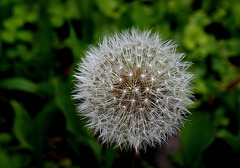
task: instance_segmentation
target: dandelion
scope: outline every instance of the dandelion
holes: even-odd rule
[[[86,53],[86,56],[79,65],[78,71],[75,75],[76,81],[76,86],[74,99],[79,100],[78,109],[79,113],[87,119],[87,127],[94,131],[102,143],[111,144],[126,150],[133,149],[137,152],[140,150],[146,150],[147,146],[155,147],[165,143],[169,137],[173,137],[177,134],[186,114],[190,113],[186,107],[192,104],[191,98],[190,83],[193,75],[186,71],[191,63],[182,61],[185,55],[182,53],[176,53],[176,45],[169,41],[162,40],[159,35],[148,30],[142,31],[131,29],[118,34],[117,32],[112,36],[106,37],[96,46],[91,46]]]

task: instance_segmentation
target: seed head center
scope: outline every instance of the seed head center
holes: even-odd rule
[[[115,97],[119,105],[122,106],[126,107],[126,109],[132,112],[136,112],[138,109],[145,108],[149,105],[149,101],[153,100],[155,98],[154,97],[151,93],[151,91],[155,90],[154,82],[153,81],[150,75],[145,72],[140,68],[135,68],[137,69],[132,69],[128,71],[121,72],[119,79],[122,79],[117,81],[113,84],[113,88],[112,91],[113,97]]]

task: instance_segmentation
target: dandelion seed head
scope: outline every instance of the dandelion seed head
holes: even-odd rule
[[[112,144],[123,149],[133,149],[137,152],[149,146],[153,147],[165,143],[169,137],[175,136],[179,132],[179,128],[184,120],[184,116],[189,113],[187,106],[192,105],[191,80],[193,75],[186,71],[190,63],[182,61],[184,54],[178,54],[176,51],[176,45],[169,41],[162,40],[158,35],[146,30],[141,32],[135,29],[128,30],[110,37],[105,37],[97,46],[93,46],[86,52],[86,56],[79,65],[78,72],[74,75],[77,81],[74,95],[74,99],[81,100],[78,106],[78,112],[87,119],[89,129],[93,130],[94,132],[103,143]]]

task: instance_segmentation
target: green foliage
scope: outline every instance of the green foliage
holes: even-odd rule
[[[198,112],[199,113],[195,113],[187,119],[190,120],[187,122],[182,130],[180,140],[181,138],[182,155],[183,159],[182,164],[183,162],[183,167],[199,167],[199,163],[201,158],[202,153],[213,141],[215,137],[216,132],[215,127],[211,121],[210,116],[210,115],[206,113]]]
[[[14,101],[11,102],[14,111],[15,111],[14,123],[13,128],[13,132],[18,140],[19,140],[21,147],[26,148],[27,148],[33,151],[36,150],[35,147],[36,140],[35,139],[36,135],[36,131],[37,129],[35,124],[33,120],[26,111],[23,107],[16,102]]]
[[[18,77],[13,77],[15,78],[5,79],[1,81],[0,82],[0,88],[6,89],[9,90],[18,90],[26,92],[33,93],[36,91],[37,87],[37,85],[29,80],[24,78]]]
[[[240,50],[240,2],[236,0],[221,1],[207,0],[200,1],[196,0],[133,0],[47,0],[0,0],[0,167],[8,168],[29,167],[47,167],[51,168],[66,167],[100,167],[104,168],[117,167],[163,167],[167,165],[174,165],[178,167],[240,167],[240,163],[237,159],[240,154]],[[139,156],[130,151],[125,153],[111,147],[102,146],[94,137],[93,133],[85,128],[85,120],[76,114],[75,102],[71,98],[74,82],[72,75],[76,65],[80,60],[89,44],[94,44],[105,35],[133,26],[142,29],[150,29],[154,32],[158,32],[166,39],[171,39],[179,44],[179,50],[186,53],[186,59],[194,63],[189,70],[196,75],[193,83],[195,98],[194,108],[190,107],[193,114],[188,116],[184,126],[180,132],[180,147],[173,153],[166,150],[168,145],[161,149],[159,155],[151,151]],[[164,164],[160,156],[168,154],[168,163]],[[225,158],[214,160],[214,156]],[[158,158],[154,162],[152,158]],[[208,157],[209,152],[212,156]]]

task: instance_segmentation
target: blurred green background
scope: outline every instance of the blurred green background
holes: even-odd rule
[[[240,0],[106,0],[0,0],[0,168],[43,168],[61,168],[98,167],[102,168],[121,167],[140,167],[144,168],[165,167],[210,167],[240,167],[240,43]],[[84,126],[84,120],[77,116],[75,103],[71,99],[71,95],[74,85],[72,74],[89,44],[95,44],[102,36],[134,26],[141,29],[151,28],[153,32],[159,32],[165,40],[171,39],[179,44],[178,51],[187,53],[185,60],[192,61],[194,65],[188,70],[197,75],[193,81],[195,101],[194,107],[189,110],[194,114],[188,116],[188,120],[182,129],[180,136],[175,138],[159,150],[155,149],[150,149],[138,156],[132,152],[127,152],[101,146]]]

